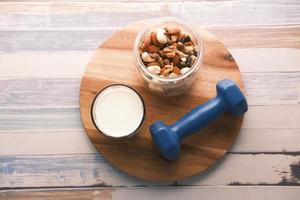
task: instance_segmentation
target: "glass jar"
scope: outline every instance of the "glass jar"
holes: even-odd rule
[[[174,18],[160,18],[152,20],[154,21],[144,28],[139,32],[135,41],[133,52],[134,62],[138,69],[145,84],[148,89],[156,94],[164,96],[173,96],[182,94],[188,90],[191,87],[197,76],[196,76],[203,61],[203,44],[202,39],[198,31],[196,26],[192,27],[181,20]],[[156,30],[159,28],[165,28],[168,27],[173,27],[178,28],[184,33],[190,36],[191,40],[193,43],[197,52],[196,59],[193,64],[187,72],[175,77],[164,77],[153,73],[149,71],[143,62],[140,53],[140,46],[143,41],[144,37],[151,34],[151,32]]]

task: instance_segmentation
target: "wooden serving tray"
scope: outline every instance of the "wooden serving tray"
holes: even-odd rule
[[[161,156],[152,141],[149,129],[150,124],[157,120],[162,120],[167,124],[171,124],[198,105],[203,103],[216,95],[216,83],[221,80],[226,78],[234,80],[243,90],[243,85],[239,69],[234,59],[221,42],[211,34],[204,29],[198,28],[204,41],[204,63],[198,74],[198,78],[193,88],[187,94],[176,97],[159,97],[152,94],[143,86],[140,76],[133,61],[132,51],[135,38],[139,30],[151,21],[147,20],[134,23],[115,33],[102,44],[96,51],[89,63],[85,73],[82,79],[80,91],[80,108],[83,124],[89,137],[101,155],[116,167],[125,172],[143,179],[157,181],[176,180],[191,176],[204,171],[210,166],[223,156],[233,143],[240,129],[243,118],[234,118],[225,114],[210,125],[198,133],[185,139],[181,145],[181,152],[177,160],[173,161],[168,161]],[[146,108],[146,115],[144,123],[139,133],[135,137],[118,140],[109,138],[98,132],[93,123],[91,117],[91,108],[92,102],[98,91],[108,85],[117,83],[120,83],[129,85],[138,91],[144,99]]]

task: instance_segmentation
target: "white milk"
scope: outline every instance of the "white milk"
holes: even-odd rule
[[[106,135],[114,137],[120,137],[129,135],[136,131],[142,122],[144,114],[144,106],[142,101],[139,95],[132,89],[123,85],[114,85],[106,88],[98,95],[94,102],[92,113],[94,122],[101,132]]]

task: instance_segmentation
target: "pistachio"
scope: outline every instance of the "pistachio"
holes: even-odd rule
[[[150,36],[146,36],[144,39],[143,43],[142,44],[142,51],[143,51],[147,50],[151,43],[151,39]]]
[[[155,32],[151,32],[150,38],[151,36],[151,41],[154,45],[159,46],[159,43],[156,36],[158,34]]]

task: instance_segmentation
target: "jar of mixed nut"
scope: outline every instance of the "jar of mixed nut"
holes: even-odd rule
[[[195,26],[193,28],[182,21],[174,18],[163,18],[154,20],[150,25],[141,30],[136,39],[133,54],[135,63],[142,76],[147,88],[157,94],[167,96],[173,96],[181,94],[188,90],[192,85],[195,80],[197,72],[202,63],[203,51],[203,45],[202,40]]]

